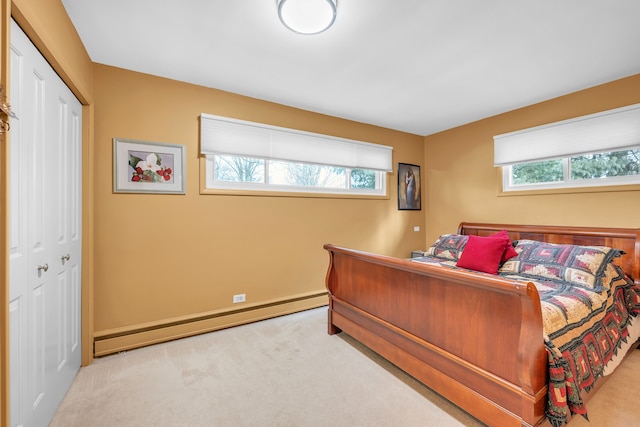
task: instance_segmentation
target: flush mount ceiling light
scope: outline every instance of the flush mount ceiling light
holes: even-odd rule
[[[337,6],[337,0],[277,0],[278,15],[281,21],[287,28],[296,33],[307,35],[318,34],[328,29],[334,22],[336,18]]]

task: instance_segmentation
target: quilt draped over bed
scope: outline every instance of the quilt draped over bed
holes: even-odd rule
[[[640,290],[622,271],[619,267],[609,264],[601,291],[555,282],[534,282],[539,292],[542,306],[545,337],[545,345],[549,359],[548,401],[546,415],[552,425],[557,427],[566,422],[568,417],[567,410],[574,414],[579,414],[587,418],[587,410],[580,395],[582,391],[589,391],[594,385],[597,379],[604,375],[605,366],[611,361],[628,337],[628,327],[630,320],[640,312]]]
[[[601,286],[592,287],[551,280],[543,281],[517,275],[500,273],[505,278],[533,283],[539,292],[542,310],[545,347],[548,355],[548,400],[546,415],[549,421],[554,427],[558,427],[568,420],[568,411],[587,417],[587,410],[581,395],[581,391],[589,391],[594,385],[597,379],[603,376],[605,367],[627,340],[629,323],[640,311],[640,288],[617,266],[611,263],[607,267]],[[445,261],[441,259],[426,256],[412,259],[415,261],[436,264],[455,269],[455,261]]]

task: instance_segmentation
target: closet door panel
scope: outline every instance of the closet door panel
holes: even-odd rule
[[[46,392],[45,383],[45,370],[47,362],[45,348],[45,313],[46,303],[44,282],[39,282],[42,284],[34,286],[31,290],[30,301],[30,313],[28,327],[29,332],[28,337],[29,344],[27,358],[29,362],[27,368],[27,410],[31,413],[27,419],[27,425],[35,425],[38,421],[42,419],[44,409],[42,404],[46,404],[45,396]]]
[[[69,160],[68,177],[69,199],[67,203],[69,210],[67,215],[68,221],[68,231],[69,251],[64,253],[65,260],[61,260],[68,271],[70,287],[69,301],[70,305],[67,342],[70,352],[70,359],[75,367],[81,365],[81,348],[80,344],[81,330],[81,286],[82,234],[82,106],[74,97],[72,99],[76,104],[71,106],[69,117],[69,134],[67,140],[70,146],[68,152]],[[65,259],[68,254],[70,259]]]
[[[80,366],[81,362],[80,333],[80,326],[81,302],[80,298],[81,286],[82,234],[81,220],[82,212],[82,106],[72,93],[65,85],[61,85],[69,106],[66,118],[67,130],[64,141],[68,167],[65,173],[65,190],[67,194],[65,210],[67,240],[68,244],[67,250],[59,253],[61,264],[65,269],[69,286],[69,292],[67,296],[69,320],[66,329],[66,343],[69,353],[69,360],[76,366]],[[67,376],[69,384],[75,375],[75,369],[72,376]]]
[[[10,196],[11,202],[8,207],[9,211],[9,255],[10,267],[9,300],[13,301],[19,299],[26,289],[26,279],[25,275],[28,249],[28,228],[29,218],[21,213],[28,212],[28,175],[30,154],[27,145],[21,143],[23,133],[21,129],[23,80],[21,72],[24,60],[22,52],[13,46],[10,52],[12,90],[12,110],[13,114],[11,121],[10,158]],[[14,309],[14,315],[19,311],[18,303]]]
[[[55,176],[56,186],[50,190],[52,194],[52,208],[55,213],[55,223],[51,225],[55,233],[53,241],[54,247],[51,267],[57,276],[57,285],[54,289],[57,301],[52,307],[55,311],[53,315],[57,324],[55,341],[50,344],[56,348],[55,361],[55,382],[59,388],[70,385],[81,359],[79,343],[80,335],[80,311],[81,209],[81,182],[80,178],[81,154],[81,105],[65,85],[61,84],[56,87],[54,109],[56,121],[54,134],[56,139],[53,145],[56,151],[53,156],[55,167],[51,174]]]
[[[20,332],[27,329],[27,285],[28,241],[28,215],[24,215],[28,210],[28,167],[30,155],[27,145],[21,143],[24,132],[21,125],[22,117],[22,103],[24,84],[22,71],[25,59],[22,51],[12,44],[10,52],[12,95],[11,101],[13,114],[11,121],[10,156],[10,175],[9,232],[9,317],[10,349],[10,405],[12,425],[24,425],[27,385],[26,367],[29,363],[26,359],[27,335]]]
[[[34,56],[25,71],[27,75],[26,83],[33,88],[31,101],[25,100],[25,116],[24,127],[28,128],[31,138],[21,142],[30,145],[29,184],[28,192],[29,196],[28,216],[29,220],[29,251],[28,272],[29,312],[27,329],[22,332],[29,336],[28,358],[31,362],[27,369],[27,375],[31,380],[27,402],[29,415],[27,419],[29,425],[43,425],[48,422],[48,414],[55,410],[47,377],[51,371],[51,358],[49,354],[51,347],[51,327],[55,322],[54,313],[56,301],[56,288],[55,274],[51,271],[53,244],[52,222],[55,217],[52,210],[52,197],[51,188],[57,185],[55,176],[52,176],[52,161],[55,150],[54,143],[51,139],[51,108],[49,98],[53,83],[52,74],[48,69],[48,65],[42,57]]]
[[[26,353],[24,349],[26,345],[23,338],[27,337],[19,332],[24,328],[25,323],[23,317],[26,311],[22,306],[27,298],[15,298],[9,302],[9,331],[11,339],[10,352],[10,361],[17,361],[11,364],[10,397],[11,425],[25,425],[24,417],[25,413],[24,405],[26,404],[24,397],[26,394],[26,380],[27,376],[24,372],[25,364],[21,357]]]
[[[11,38],[12,105],[15,115],[11,119],[10,250],[10,358],[11,425],[47,425],[80,367],[81,252],[81,105],[18,26],[12,20]]]

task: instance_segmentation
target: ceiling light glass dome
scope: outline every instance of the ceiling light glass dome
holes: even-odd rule
[[[334,22],[336,18],[337,8],[337,0],[277,0],[278,15],[281,21],[287,28],[296,33],[307,35],[318,34],[328,29]]]

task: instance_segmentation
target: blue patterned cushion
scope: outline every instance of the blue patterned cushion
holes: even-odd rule
[[[521,240],[516,243],[517,256],[505,262],[499,269],[499,274],[516,274],[520,276],[536,279],[559,281],[589,288],[599,292],[603,290],[602,279],[605,274],[607,266],[614,258],[620,256],[621,252],[612,248],[601,246],[582,246],[576,245],[554,244],[528,240]]]
[[[455,234],[444,234],[439,237],[434,244],[425,251],[425,255],[441,259],[448,260],[458,261],[462,252],[468,241],[468,236]]]

